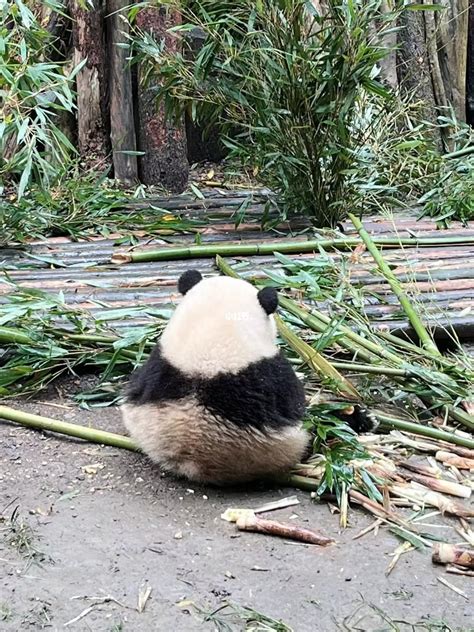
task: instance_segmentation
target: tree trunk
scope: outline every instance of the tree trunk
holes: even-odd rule
[[[474,126],[474,2],[471,0],[469,11],[468,34],[468,54],[466,74],[466,88],[467,92],[466,99],[466,118],[469,123]]]
[[[405,10],[400,17],[400,25],[401,29],[398,34],[399,47],[397,53],[397,62],[398,80],[401,90],[412,96],[414,100],[423,103],[423,118],[436,125],[437,118],[436,102],[428,58],[425,28],[425,20],[422,12]],[[441,139],[439,135],[438,141],[441,149]]]
[[[131,184],[138,180],[137,156],[122,152],[136,151],[136,143],[131,72],[127,59],[130,48],[116,45],[129,43],[126,36],[129,30],[128,22],[122,18],[129,4],[129,0],[107,0],[107,24],[109,67],[110,104],[110,134],[114,172],[115,178],[127,184]]]
[[[390,50],[386,57],[380,60],[379,65],[380,65],[381,77],[390,88],[395,89],[398,87],[397,65],[397,54],[396,50],[397,42],[397,33],[394,29],[392,32],[384,34],[381,39],[381,42],[386,49]],[[380,8],[383,15],[388,14],[392,9],[388,1],[389,0],[382,0]]]
[[[139,149],[146,153],[139,159],[141,180],[145,184],[161,184],[173,192],[182,192],[187,185],[189,170],[187,158],[186,137],[184,120],[172,122],[167,119],[163,103],[157,106],[156,99],[156,90],[159,85],[159,79],[155,78],[155,84],[146,87],[141,86],[141,70],[139,66],[138,73],[138,80],[139,84],[138,99],[139,130],[138,135]],[[152,35],[157,40],[164,38],[165,48],[172,52],[176,51],[180,45],[179,37],[175,34],[166,33],[166,29],[179,24],[181,18],[179,12],[175,10],[167,10],[163,8],[147,8],[139,13],[136,21],[138,27]]]
[[[190,115],[186,114],[185,119],[187,147],[187,156],[190,163],[204,161],[219,162],[227,155],[227,151],[220,138],[219,130],[214,127],[210,129],[205,129],[193,121]],[[189,42],[189,47],[186,52],[188,58],[193,60],[203,45],[205,36],[201,29],[197,28],[188,34]]]
[[[107,166],[109,152],[108,137],[108,120],[107,93],[105,79],[105,50],[103,26],[103,10],[101,0],[91,0],[86,9],[82,8],[80,0],[72,0],[73,33],[74,52],[73,56],[74,66],[87,57],[85,65],[76,77],[77,87],[78,131],[78,144],[81,157],[87,160],[87,167],[103,168]]]
[[[466,95],[466,73],[467,57],[469,10],[469,0],[438,0],[438,4],[443,4],[447,10],[434,13],[427,11],[425,17],[429,22],[433,21],[435,28],[433,38],[436,42],[436,54],[438,59],[440,75],[442,80],[444,89],[439,99],[439,105],[444,105],[443,98],[452,105],[458,121],[465,121]]]

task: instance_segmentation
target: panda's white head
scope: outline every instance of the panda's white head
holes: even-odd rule
[[[248,282],[223,276],[203,278],[197,270],[188,270],[179,278],[178,289],[184,297],[171,318],[160,340],[161,351],[166,360],[187,375],[211,378],[220,373],[237,373],[254,362],[275,356],[278,352],[276,341],[276,324],[273,316],[278,304],[277,292],[272,288],[265,288],[259,291]]]

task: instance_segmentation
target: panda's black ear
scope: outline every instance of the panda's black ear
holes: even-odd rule
[[[270,287],[266,287],[258,292],[257,296],[260,304],[264,310],[268,315],[273,314],[276,310],[278,306],[278,296],[277,292],[274,288]]]
[[[181,294],[184,295],[193,287],[203,279],[202,274],[197,270],[188,270],[179,277],[178,283],[178,289]]]

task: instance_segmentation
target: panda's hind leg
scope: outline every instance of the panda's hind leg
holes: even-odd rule
[[[355,403],[350,410],[335,411],[334,414],[343,421],[347,423],[357,434],[361,434],[375,431],[379,425],[379,422],[376,416],[369,410]]]

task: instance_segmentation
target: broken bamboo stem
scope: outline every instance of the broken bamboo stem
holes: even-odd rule
[[[399,281],[383,258],[374,241],[365,229],[361,221],[350,212],[347,217],[349,217],[364,243],[371,254],[384,277],[397,297],[405,313],[418,336],[423,347],[429,352],[435,355],[441,355],[436,345],[429,334],[420,317],[413,307],[409,298],[403,289]]]
[[[457,467],[459,469],[470,470],[474,470],[474,459],[470,458],[466,458],[453,453],[440,450],[436,452],[435,457],[436,460],[442,462],[444,465]]]
[[[448,543],[435,543],[433,547],[432,558],[432,562],[439,564],[454,564],[456,565],[474,569],[474,550],[465,549]]]
[[[377,416],[382,426],[407,432],[440,440],[474,450],[474,439],[469,438],[445,431],[420,424],[399,419],[395,419],[389,416],[377,413]]]

